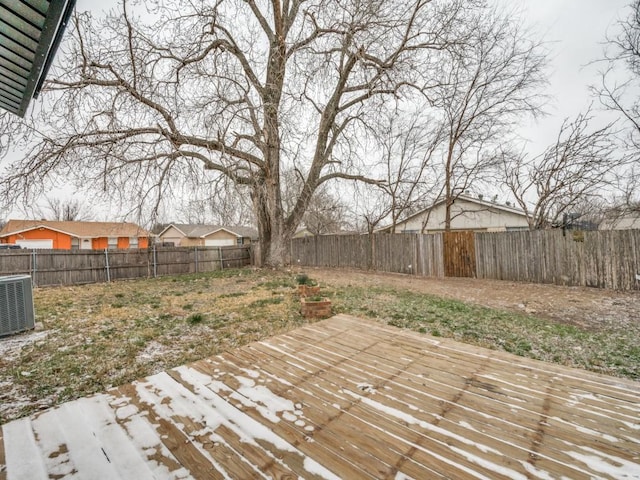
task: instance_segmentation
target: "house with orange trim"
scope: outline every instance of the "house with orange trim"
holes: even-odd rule
[[[150,233],[134,223],[118,222],[53,221],[39,220],[9,220],[0,232],[0,243],[19,245],[24,248],[73,250],[78,249],[91,249],[95,250],[112,249],[130,249],[147,248],[149,244]]]

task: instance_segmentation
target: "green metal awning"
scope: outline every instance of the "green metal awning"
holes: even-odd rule
[[[0,108],[23,117],[32,98],[37,98],[70,16],[75,4],[75,0],[0,0]]]

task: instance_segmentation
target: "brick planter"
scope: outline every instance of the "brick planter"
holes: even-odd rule
[[[311,301],[304,297],[301,297],[301,311],[304,317],[309,318],[327,318],[331,316],[331,300],[327,298],[322,298],[322,300],[316,301]]]
[[[302,297],[316,296],[319,294],[320,290],[320,286],[318,285],[313,286],[302,284],[304,285],[298,285],[298,294]]]

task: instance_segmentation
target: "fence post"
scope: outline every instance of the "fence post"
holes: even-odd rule
[[[416,276],[418,276],[418,272],[419,268],[418,265],[419,259],[419,255],[420,243],[419,234],[414,234],[413,238],[414,242],[413,254],[414,256],[412,266],[413,264],[413,268],[411,273]]]
[[[314,259],[314,266],[318,267],[318,251],[317,236],[314,235],[312,238],[313,238],[314,244],[314,250],[315,254]],[[322,265],[325,266],[327,265]]]
[[[157,276],[157,257],[156,246],[154,243],[153,250],[153,273],[155,279]]]
[[[109,284],[111,280],[110,277],[110,269],[109,264],[108,249],[105,249],[105,265],[107,280],[107,281]]]
[[[368,269],[371,270],[375,270],[375,263],[374,265],[376,252],[375,243],[375,234],[371,232],[368,236],[369,238],[369,260]]]
[[[198,249],[196,245],[194,249],[195,261],[195,273],[198,273]]]
[[[31,258],[32,282],[34,286],[37,286],[36,276],[37,270],[37,253],[35,249],[33,249],[31,254]]]
[[[218,247],[219,258],[220,260],[221,270],[224,270],[223,256],[222,249],[221,247]]]

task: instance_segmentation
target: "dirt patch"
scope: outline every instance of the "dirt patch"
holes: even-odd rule
[[[351,285],[405,289],[416,292],[454,299],[469,303],[504,310],[530,314],[593,331],[605,330],[615,323],[617,329],[626,324],[637,326],[640,322],[640,292],[617,292],[609,290],[581,287],[572,287],[462,278],[444,278],[440,279],[417,277],[408,275],[387,273],[376,273],[357,270],[308,269],[309,275],[321,282],[344,286]]]

